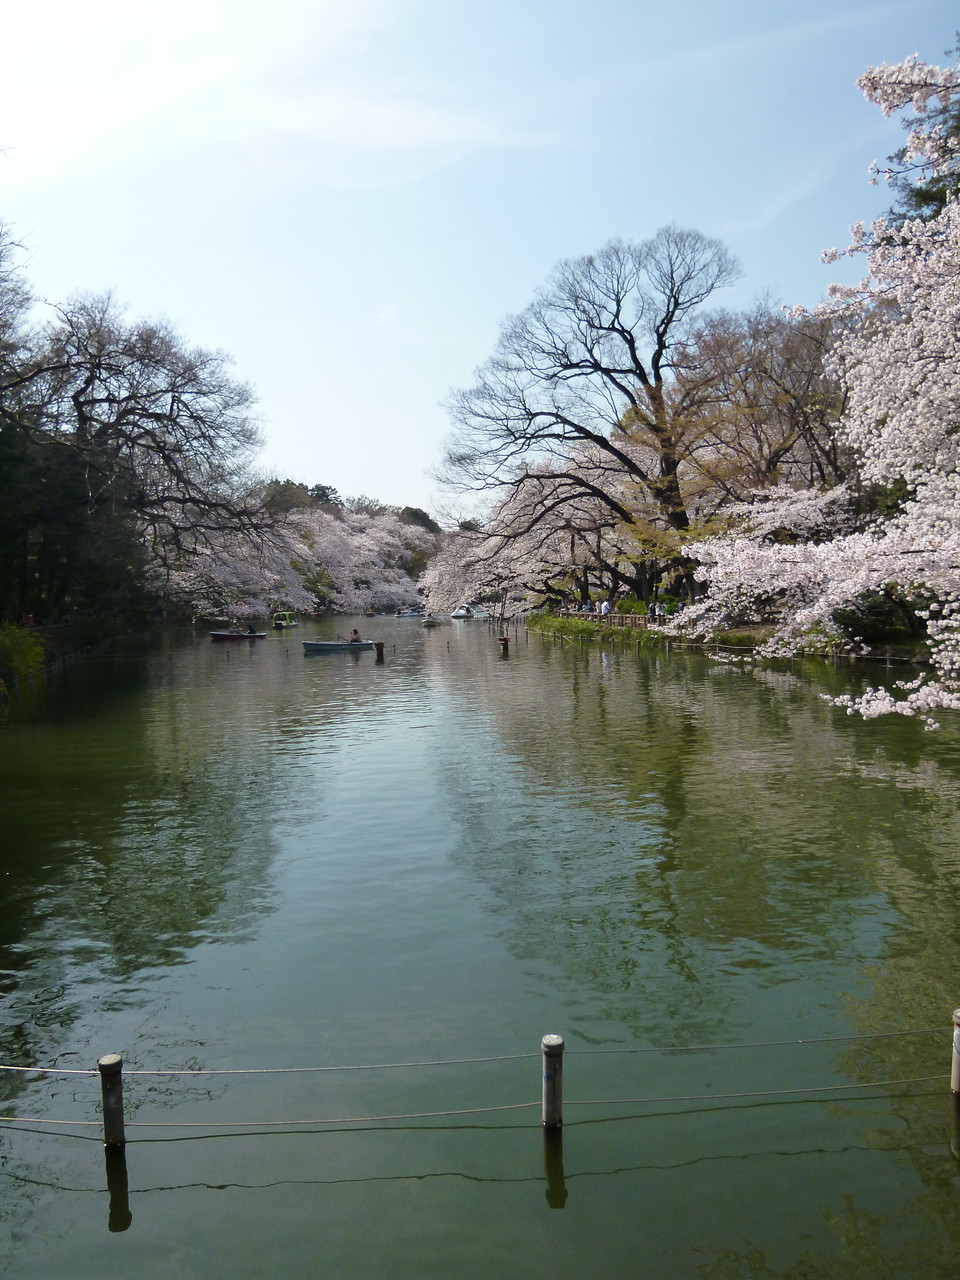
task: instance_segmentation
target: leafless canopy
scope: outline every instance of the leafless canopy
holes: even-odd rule
[[[83,459],[91,509],[107,495],[131,514],[147,544],[162,558],[195,548],[216,530],[253,528],[262,517],[246,469],[258,439],[251,388],[229,375],[227,358],[221,353],[189,347],[167,324],[144,321],[128,322],[109,296],[78,298],[61,308],[45,329],[13,342],[0,369],[0,426],[18,430],[39,445],[48,442],[67,447]]]
[[[738,278],[739,266],[721,244],[695,231],[666,227],[642,244],[613,241],[595,255],[562,263],[528,310],[506,322],[495,353],[479,371],[476,385],[453,396],[450,405],[455,430],[445,456],[441,479],[462,489],[519,491],[535,472],[537,486],[551,492],[554,505],[592,498],[621,520],[631,522],[637,503],[625,501],[624,484],[632,485],[668,528],[683,530],[689,522],[678,476],[686,439],[697,416],[702,390],[693,378],[678,384],[674,356],[683,349],[695,315],[718,289]],[[590,452],[591,466],[576,466],[579,449]]]

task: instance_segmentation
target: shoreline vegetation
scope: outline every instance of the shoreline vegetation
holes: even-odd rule
[[[602,638],[609,636],[633,642],[646,650],[697,650],[705,653],[737,651],[745,657],[752,656],[776,632],[773,626],[742,627],[728,630],[716,630],[699,638],[677,635],[656,624],[652,625],[634,615],[584,615],[536,613],[527,615],[525,624],[528,629],[567,637]],[[839,659],[851,661],[875,660],[919,666],[929,665],[929,653],[922,643],[884,643],[862,647],[847,645],[807,651],[794,655],[799,658],[810,658],[833,662]]]
[[[8,702],[12,692],[25,679],[33,679],[43,674],[47,661],[47,646],[44,640],[31,629],[18,627],[4,621],[0,626],[0,709]]]
[[[752,658],[775,631],[773,626],[758,626],[716,631],[698,638],[680,636],[637,615],[618,615],[530,613],[523,619],[526,629],[566,638],[627,640],[645,651],[695,651]],[[130,633],[111,632],[108,636],[89,622],[50,628],[17,627],[9,623],[0,624],[0,711],[7,706],[21,685],[32,682],[61,667],[66,661],[115,641]],[[924,646],[913,643],[883,643],[864,648],[848,645],[831,649],[810,650],[794,656],[834,662],[839,660],[895,662],[920,667],[929,665],[929,654]],[[167,619],[160,626],[182,626],[181,622]]]

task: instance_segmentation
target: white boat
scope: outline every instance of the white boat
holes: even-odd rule
[[[374,641],[347,641],[303,640],[302,643],[305,653],[330,652],[350,652],[374,649]]]
[[[435,617],[431,614],[426,614],[421,621],[421,626],[425,628],[433,628],[441,625],[441,620]]]
[[[450,613],[451,618],[460,619],[469,619],[474,617],[474,611],[468,606],[462,605]]]

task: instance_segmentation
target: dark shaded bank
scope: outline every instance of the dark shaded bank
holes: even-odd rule
[[[7,622],[0,626],[0,706],[4,703],[21,681],[33,679],[42,673],[45,661],[46,647],[43,638],[32,629],[15,627]]]
[[[76,659],[127,644],[148,643],[161,630],[183,629],[184,623],[165,620],[152,627],[142,623],[120,626],[110,620],[85,620],[48,626],[17,627],[9,623],[0,624],[0,710],[19,692],[33,686],[46,675],[58,671]]]

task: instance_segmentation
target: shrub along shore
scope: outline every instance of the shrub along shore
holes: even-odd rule
[[[710,651],[739,651],[750,655],[774,633],[775,628],[758,626],[714,631],[708,636],[688,637],[674,634],[655,624],[639,626],[632,620],[628,622],[614,613],[601,620],[597,615],[560,615],[540,613],[527,615],[526,625],[529,629],[565,636],[599,638],[610,636],[637,644],[643,649],[662,650],[670,648]],[[874,659],[895,661],[917,665],[928,665],[929,655],[925,644],[913,641],[908,643],[882,642],[866,647],[850,644],[841,649],[811,650],[797,656],[836,659]]]

